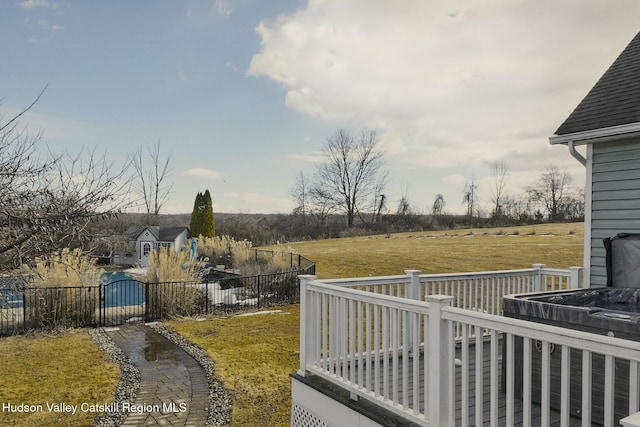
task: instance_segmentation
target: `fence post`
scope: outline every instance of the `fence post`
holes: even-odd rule
[[[210,306],[209,301],[209,284],[208,280],[204,282],[205,290],[205,314],[209,314],[209,310]]]
[[[542,279],[547,277],[543,275],[543,270],[546,265],[544,264],[533,264],[534,272],[535,276],[534,277],[534,292],[546,291],[547,283],[546,285],[546,280]],[[543,287],[543,281],[544,283],[544,290]]]
[[[22,322],[23,327],[23,331],[26,331],[27,329],[26,325],[27,325],[26,321],[27,317],[27,309],[28,309],[26,304],[27,298],[26,300],[26,295],[28,288],[25,287],[23,291],[22,298],[23,296],[23,324]]]
[[[570,273],[571,274],[570,279],[570,287],[571,289],[575,289],[582,288],[583,286],[583,267],[582,267],[572,266],[574,267],[569,267]]]
[[[310,308],[310,294],[307,290],[307,284],[316,279],[316,276],[312,275],[301,275],[298,277],[300,281],[300,344],[299,342],[300,350],[300,366],[298,371],[298,375],[305,376],[306,372],[306,366],[307,348],[311,348],[308,342],[311,338],[312,331],[307,335],[307,328],[310,327],[312,319],[307,319],[307,312]]]
[[[448,322],[442,320],[442,308],[450,305],[454,298],[450,296],[438,295],[426,296],[426,300],[429,305],[428,314],[428,339],[425,351],[428,355],[427,379],[428,383],[423,385],[428,393],[428,403],[427,414],[430,426],[444,426],[451,425],[449,418],[449,407],[456,402],[450,402],[449,383],[448,377],[450,373],[448,369],[450,359],[454,357],[450,352],[448,328]]]
[[[257,275],[257,308],[260,308],[260,296],[261,292],[260,287],[260,279],[261,275]]]
[[[149,286],[149,282],[144,282],[145,288],[145,304],[144,321],[146,322],[150,321],[149,317],[150,309],[150,303]]]

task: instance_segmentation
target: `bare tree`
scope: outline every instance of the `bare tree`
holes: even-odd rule
[[[572,180],[571,176],[565,171],[560,171],[558,167],[554,165],[547,165],[543,171],[535,185],[527,188],[527,192],[532,200],[541,203],[544,207],[548,215],[549,222],[560,221],[564,219]]]
[[[442,216],[444,212],[444,208],[446,203],[443,195],[441,194],[437,194],[437,195],[432,206],[432,215],[436,217]]]
[[[494,218],[499,218],[504,215],[503,211],[505,202],[507,197],[506,190],[506,186],[508,181],[509,169],[505,160],[491,162],[491,165],[493,182],[492,195],[492,201],[494,205],[494,210],[493,214]]]
[[[290,191],[290,194],[294,200],[296,204],[294,209],[294,213],[297,214],[302,215],[303,219],[308,214],[309,210],[309,202],[310,204],[309,195],[309,187],[308,180],[303,172],[299,172],[296,176],[296,180],[294,186]]]
[[[33,103],[7,120],[0,119],[0,270],[9,270],[32,262],[35,258],[66,247],[78,247],[96,237],[87,228],[94,222],[114,215],[125,207],[124,196],[128,190],[121,180],[127,166],[118,169],[91,151],[83,150],[77,155],[64,154],[56,155],[42,148],[42,133],[31,134],[26,127],[20,127],[19,119],[28,112],[43,94],[44,89]]]
[[[323,206],[343,210],[347,216],[347,226],[352,227],[356,216],[364,212],[376,213],[377,208],[382,210],[383,204],[378,204],[387,182],[388,172],[384,169],[384,159],[383,154],[377,147],[378,142],[376,132],[372,130],[363,130],[355,137],[343,129],[339,129],[334,135],[327,140],[323,150],[327,160],[316,168],[311,192],[315,200]]]
[[[467,203],[467,214],[470,218],[473,217],[477,207],[478,197],[478,188],[476,184],[473,175],[471,181],[466,183],[463,192],[463,203]]]
[[[156,220],[162,208],[169,199],[173,187],[173,183],[166,182],[172,173],[171,162],[171,154],[167,155],[164,160],[161,159],[160,150],[160,141],[158,140],[154,146],[147,146],[146,151],[151,165],[148,169],[143,148],[138,146],[138,149],[130,158],[134,173],[134,187],[135,191],[140,197],[145,207],[149,224],[153,216]]]

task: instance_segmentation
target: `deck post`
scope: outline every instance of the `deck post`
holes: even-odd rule
[[[419,276],[421,272],[420,270],[404,270],[405,274],[409,277],[409,281],[405,290],[405,298],[411,299],[419,301],[422,299],[421,285]],[[413,323],[409,321],[407,326],[408,330],[407,331],[408,341],[405,345],[405,350],[409,355],[413,355],[413,339],[414,327]]]
[[[454,298],[450,296],[438,295],[426,296],[426,300],[429,305],[428,316],[428,340],[426,344],[425,354],[428,352],[427,382],[424,386],[428,394],[427,415],[430,426],[438,427],[452,425],[453,420],[449,420],[449,407],[455,402],[450,402],[449,383],[448,377],[450,373],[448,369],[450,360],[454,357],[449,347],[448,323],[442,319],[442,308],[450,305]]]
[[[421,272],[420,270],[404,270],[405,274],[409,277],[409,282],[405,291],[405,298],[416,300],[421,300],[422,296],[420,279],[419,276]]]
[[[309,348],[312,331],[307,332],[307,328],[311,326],[313,319],[307,318],[307,310],[310,309],[310,294],[307,290],[307,284],[316,279],[316,275],[299,275],[298,278],[300,281],[300,344],[299,342],[300,353],[299,357],[300,361],[300,366],[298,371],[298,375],[305,376],[306,370],[306,358],[307,354],[306,349]]]
[[[547,285],[546,280],[542,280],[547,277],[543,273],[543,269],[547,266],[544,264],[533,264],[534,272],[535,276],[534,277],[534,291],[536,292],[547,291]],[[544,284],[544,289],[542,288]]]
[[[583,286],[583,267],[579,267],[575,266],[573,267],[569,267],[570,273],[570,287],[571,289],[575,289],[582,288]]]

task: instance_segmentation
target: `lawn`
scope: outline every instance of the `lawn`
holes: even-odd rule
[[[583,227],[581,223],[544,225],[497,229],[483,229],[409,233],[303,242],[289,245],[297,252],[317,263],[317,273],[320,278],[369,276],[402,274],[405,269],[418,269],[425,273],[452,272],[528,268],[535,263],[543,263],[555,268],[564,268],[582,264]],[[237,316],[199,321],[188,320],[171,322],[171,326],[192,342],[205,349],[216,363],[217,373],[231,392],[233,400],[232,426],[289,425],[290,399],[290,374],[298,369],[299,333],[299,307],[295,305],[281,308],[282,312],[249,316]]]
[[[564,224],[550,224],[505,228],[469,229],[406,233],[322,240],[289,244],[293,250],[317,263],[317,274],[319,278],[336,278],[402,274],[405,269],[420,269],[424,274],[437,273],[529,268],[533,263],[541,263],[553,268],[564,268],[583,265],[583,223],[578,223]]]
[[[0,410],[0,426],[42,426],[46,425],[67,426],[91,426],[95,414],[80,411],[79,406],[83,403],[100,403],[113,402],[114,393],[120,374],[118,366],[107,361],[103,352],[97,348],[90,336],[83,330],[60,331],[54,335],[41,333],[33,336],[14,336],[0,339],[0,364],[2,371],[0,378],[0,404],[21,405],[41,405],[42,411],[15,413]],[[47,405],[61,404],[78,405],[76,414],[50,412]]]
[[[293,305],[278,308],[279,312],[272,312],[273,308],[251,315],[238,315],[227,318],[215,318],[205,321],[177,321],[167,324],[190,341],[207,350],[208,354],[216,363],[216,372],[230,391],[233,401],[232,426],[288,426],[290,421],[291,391],[289,374],[297,370],[299,362],[299,305]]]
[[[452,272],[528,268],[535,262],[561,268],[582,264],[583,224],[577,223],[528,226],[498,229],[481,229],[407,233],[314,241],[290,244],[295,251],[317,262],[317,273],[320,278],[389,275],[402,274],[405,269],[418,269],[425,273]],[[186,320],[170,322],[170,326],[207,351],[216,364],[217,372],[234,398],[232,426],[289,425],[290,404],[290,373],[298,370],[299,332],[299,306],[279,307],[280,312],[256,315],[209,319],[205,321]],[[111,402],[119,376],[118,367],[106,361],[105,357],[84,331],[67,331],[54,335],[39,334],[32,336],[0,338],[0,363],[4,370],[0,378],[0,402],[42,404],[44,411],[26,414],[0,413],[0,425],[42,425],[79,426],[92,424],[93,414],[84,413],[72,415],[47,412],[46,403],[79,404],[83,402]]]

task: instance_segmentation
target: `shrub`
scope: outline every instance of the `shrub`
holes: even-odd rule
[[[178,252],[172,249],[162,249],[152,251],[149,256],[149,266],[145,277],[145,281],[154,283],[157,282],[183,281],[191,281],[195,280],[193,268],[194,264],[189,251],[185,250]]]
[[[212,265],[225,265],[226,268],[231,268],[240,270],[243,276],[250,276],[260,274],[267,274],[289,270],[291,266],[290,252],[292,252],[291,248],[278,244],[270,251],[258,251],[252,248],[252,243],[246,240],[238,241],[228,236],[218,236],[211,238],[201,236],[198,240],[198,252],[202,258],[209,257]]]
[[[149,291],[147,302],[147,310],[154,319],[163,316],[188,316],[202,312],[205,302],[205,295],[195,286],[194,264],[189,251],[185,250],[176,253],[173,249],[154,250],[149,256],[150,264],[145,279],[148,283]]]
[[[88,256],[79,249],[65,249],[54,254],[36,259],[34,267],[26,272],[31,276],[30,285],[36,288],[25,292],[25,305],[24,310],[32,312],[28,318],[35,319],[37,324],[31,326],[64,326],[76,324],[90,324],[95,323],[95,313],[99,306],[99,292],[97,288],[100,282],[104,270],[96,266],[96,259]]]

